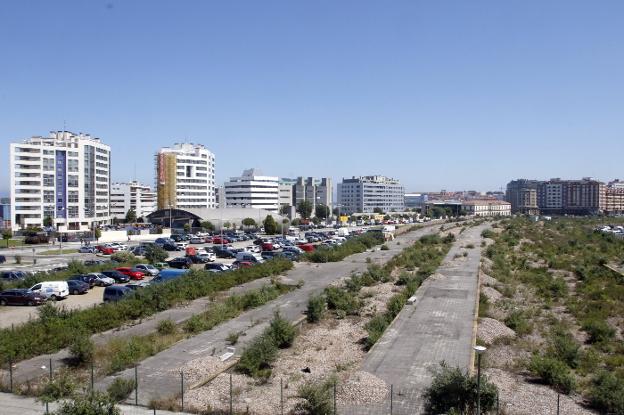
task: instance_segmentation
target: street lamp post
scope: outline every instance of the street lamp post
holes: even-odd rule
[[[482,346],[475,346],[474,349],[477,355],[477,369],[478,367],[477,376],[477,415],[481,415],[480,404],[480,400],[481,366],[481,358],[482,354],[486,351],[486,347]]]

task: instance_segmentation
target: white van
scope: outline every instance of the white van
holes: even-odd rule
[[[68,297],[69,293],[68,285],[66,281],[44,281],[37,284],[30,288],[30,290],[43,296],[49,299],[56,300],[60,300]]]
[[[242,251],[244,252],[238,252],[236,255],[236,260],[239,261],[243,261],[255,263],[261,263],[265,262],[261,255],[260,254],[246,251]]]

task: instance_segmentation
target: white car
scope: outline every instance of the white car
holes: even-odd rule
[[[183,250],[185,250],[188,246],[188,242],[184,241],[179,241],[181,242],[176,242],[175,245]]]
[[[115,279],[106,276],[106,275],[99,273],[89,273],[88,276],[92,276],[95,278],[94,283],[96,285],[106,287],[104,286],[109,286],[115,283]]]
[[[113,242],[115,243],[111,243],[110,246],[117,251],[127,250],[127,245],[119,243]]]
[[[261,248],[259,246],[255,245],[249,245],[244,248],[245,251],[255,253],[259,253],[261,252]]]
[[[138,271],[143,273],[146,275],[154,276],[158,275],[160,271],[157,268],[150,264],[138,264],[133,267],[133,271]]]
[[[210,262],[214,262],[216,259],[216,255],[212,252],[201,252],[203,253],[198,253],[197,256],[205,259]]]
[[[66,281],[43,281],[31,287],[30,290],[52,300],[58,300],[66,298],[69,296],[69,289],[68,285]]]

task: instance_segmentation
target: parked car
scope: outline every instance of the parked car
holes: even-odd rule
[[[6,257],[4,255],[0,255],[0,264],[5,263],[6,261]]]
[[[297,246],[305,252],[313,252],[315,249],[314,245],[313,245],[309,243],[305,243],[303,244],[298,244]]]
[[[222,248],[219,246],[215,246],[214,249],[215,254],[217,258],[235,258],[236,254],[233,252],[228,248]]]
[[[18,281],[23,279],[27,276],[22,272],[18,271],[4,271],[0,273],[0,279],[3,281],[7,282]]]
[[[187,248],[188,244],[189,243],[185,241],[181,241],[179,242],[175,242],[175,244],[177,248],[177,250],[185,250]]]
[[[106,261],[102,260],[86,260],[82,263],[86,266],[90,266],[101,265],[106,263]]]
[[[274,250],[274,246],[272,242],[263,242],[261,246],[262,251],[272,251]]]
[[[210,261],[207,256],[199,255],[187,255],[186,258],[190,259],[193,264],[204,264],[210,262]]]
[[[133,271],[131,268],[127,267],[117,267],[116,270],[127,276],[131,279],[136,280],[142,280],[144,276],[144,273],[137,271]]]
[[[106,287],[103,294],[103,301],[106,302],[113,301],[117,301],[121,299],[125,296],[133,292],[134,291],[126,286],[112,285],[113,286]]]
[[[119,251],[123,250],[127,250],[128,248],[128,246],[127,245],[120,243],[114,242],[110,244],[115,250]]]
[[[95,277],[91,275],[73,275],[68,278],[68,280],[77,280],[85,283],[89,285],[89,288],[92,288],[95,284]]]
[[[246,247],[245,246],[244,250],[250,252],[255,253],[259,253],[261,252],[261,248],[259,246],[255,245],[250,245]]]
[[[190,268],[192,264],[192,260],[187,257],[178,257],[171,260],[167,261],[168,265],[172,268],[182,269],[186,269]]]
[[[215,246],[216,245],[228,244],[231,242],[227,238],[219,236],[214,236],[212,242]]]
[[[198,236],[192,236],[189,242],[192,244],[200,244],[204,243],[204,239]]]
[[[213,243],[213,237],[211,236],[208,236],[204,237],[204,243]]]
[[[154,244],[162,247],[162,246],[167,244],[174,245],[175,245],[175,241],[171,238],[157,238],[154,242]],[[176,235],[172,235],[172,237],[174,236],[178,236]]]
[[[115,251],[112,247],[103,245],[98,245],[97,247],[96,245],[96,250],[105,255],[112,255]]]
[[[78,280],[69,280],[67,281],[69,292],[72,295],[84,294],[88,292],[89,288],[89,284],[86,283]]]
[[[187,270],[175,269],[169,269],[171,270],[166,270],[152,280],[151,283],[156,283],[156,284],[165,282],[173,280],[182,276],[183,275],[188,272]]]
[[[216,260],[216,256],[214,252],[207,252],[203,251],[205,252],[199,252],[198,251],[197,256],[204,258],[202,259],[205,259],[205,262],[212,262]]]
[[[81,246],[78,251],[80,252],[78,253],[94,253],[96,252],[96,248],[92,246]]]
[[[158,275],[160,271],[154,266],[150,264],[138,264],[133,267],[134,272],[135,271],[143,272],[146,275],[154,276]]]
[[[144,256],[147,250],[148,249],[144,246],[139,246],[132,248],[130,252],[136,256]]]
[[[182,250],[174,243],[168,243],[161,245],[162,249],[163,249],[166,251],[177,251]]]
[[[134,291],[135,290],[146,287],[150,285],[150,282],[142,281],[141,282],[133,283],[126,284],[125,287],[130,289]]]
[[[31,291],[27,289],[11,289],[0,292],[0,305],[26,305],[31,306],[44,304],[46,301],[46,297],[37,293]]]
[[[244,252],[238,252],[236,255],[236,260],[238,261],[245,262],[258,263],[262,263],[265,261],[264,260],[260,254],[243,251]]]
[[[254,266],[256,264],[248,261],[234,261],[232,264],[232,269],[250,268]]]
[[[30,290],[48,299],[56,300],[60,300],[66,298],[69,294],[69,290],[68,285],[66,281],[43,281],[31,287]]]
[[[104,287],[109,286],[115,283],[116,282],[114,278],[109,277],[102,273],[94,272],[96,273],[90,273],[86,275],[89,276],[93,277],[94,284],[98,286]]]
[[[164,262],[158,262],[153,264],[156,269],[161,270],[165,268],[168,268],[168,264]]]
[[[288,246],[283,248],[283,251],[288,252],[292,252],[296,254],[302,254],[304,253],[303,249],[300,248],[296,246]]]
[[[176,235],[171,235],[170,239],[175,242],[179,242],[184,240],[184,239],[182,235],[174,234]]]
[[[218,263],[214,263],[206,264],[204,267],[205,270],[213,272],[222,272],[230,270],[230,266],[227,265],[222,263]]]
[[[116,283],[127,283],[130,279],[128,276],[116,270],[105,270],[107,271],[102,271],[102,274],[115,280]]]
[[[285,250],[281,252],[281,256],[292,261],[298,261],[300,257],[300,254],[297,253],[292,251],[287,251]]]

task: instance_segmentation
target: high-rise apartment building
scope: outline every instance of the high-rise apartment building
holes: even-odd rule
[[[333,205],[333,190],[331,178],[326,178],[316,179],[312,177],[298,177],[294,182],[292,189],[292,206],[297,207],[301,202],[306,201],[310,203],[312,207],[312,214],[313,216],[317,205],[323,205],[327,206],[331,209]]]
[[[610,214],[624,214],[624,182],[619,180],[615,180],[608,183],[605,190],[605,211]]]
[[[537,194],[537,189],[540,182],[536,180],[517,179],[519,180],[514,180],[507,184],[506,197],[506,201],[511,204],[511,212],[514,213],[529,214],[533,215],[539,213]]]
[[[93,225],[109,222],[110,218],[109,206],[110,188],[110,147],[97,138],[82,133],[76,134],[66,131],[51,132],[48,137],[34,137],[10,145],[10,183],[12,214],[12,228],[16,230],[30,226],[42,227],[46,218],[50,218],[55,228],[61,232],[76,231],[88,231]]]
[[[399,211],[403,211],[405,207],[405,193],[404,188],[398,180],[381,176],[362,176],[344,180],[338,184],[338,202],[341,213],[349,214],[356,213],[372,213],[376,207],[385,212]]]
[[[191,208],[216,208],[215,181],[215,155],[202,145],[189,143],[177,143],[172,147],[161,148],[157,153],[155,161],[156,169],[157,209],[178,208],[182,209]]]
[[[126,183],[113,183],[111,186],[111,193],[110,197],[111,205],[111,217],[118,219],[124,219],[129,210],[134,210],[137,218],[144,217],[156,210],[156,194],[151,188],[136,181]]]
[[[226,203],[227,207],[248,208],[264,209],[278,213],[280,200],[279,195],[279,184],[278,177],[274,176],[266,176],[258,170],[254,169],[249,169],[244,171],[240,177],[231,177],[229,181],[224,184]]]

